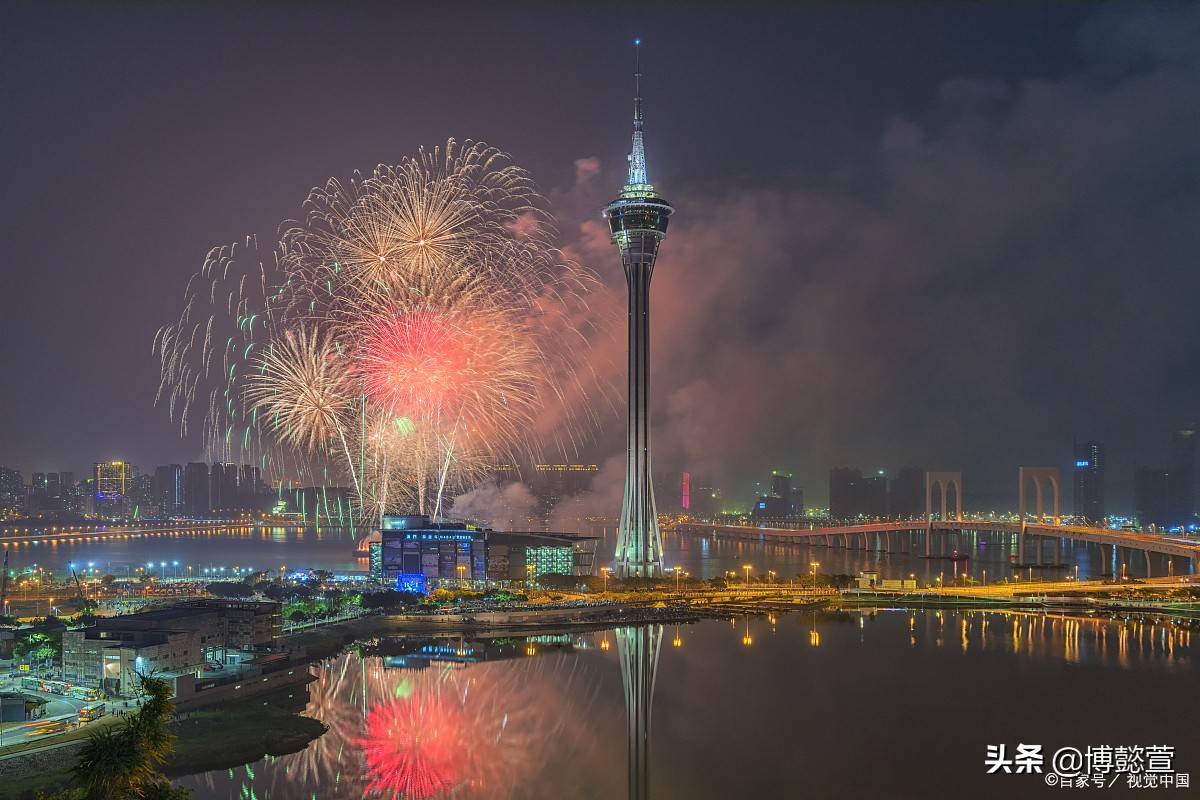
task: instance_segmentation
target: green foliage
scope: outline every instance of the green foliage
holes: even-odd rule
[[[363,594],[360,599],[361,606],[368,609],[375,608],[387,610],[392,610],[420,604],[423,598],[420,593],[412,592],[403,592],[389,589],[384,591]]]
[[[254,596],[254,590],[249,586],[244,583],[238,582],[211,582],[204,588],[207,593],[216,597],[235,599],[244,599]]]
[[[62,635],[61,630],[47,630],[35,628],[27,628],[17,632],[14,641],[14,656],[19,660],[43,661],[55,659],[61,653]]]
[[[81,750],[73,770],[80,794],[76,795],[84,800],[143,800],[148,797],[163,800],[184,800],[190,796],[185,790],[175,789],[157,772],[173,751],[175,737],[166,727],[174,712],[169,686],[164,680],[141,676],[141,690],[146,699],[138,712],[125,714],[123,724],[94,731]]]

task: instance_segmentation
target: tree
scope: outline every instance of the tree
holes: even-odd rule
[[[123,724],[93,732],[83,747],[72,770],[80,793],[74,796],[88,800],[182,800],[190,795],[186,791],[173,788],[158,772],[173,750],[175,737],[166,727],[175,710],[169,685],[164,680],[140,675],[140,689],[147,699],[136,713],[125,714]],[[65,800],[73,795],[67,794],[60,796]]]
[[[423,595],[413,592],[403,592],[390,589],[361,595],[361,606],[368,609],[377,608],[387,610],[399,608],[406,606],[420,604]]]
[[[252,597],[255,591],[249,586],[243,583],[237,582],[211,582],[205,588],[206,592],[216,597],[236,599],[242,599]]]

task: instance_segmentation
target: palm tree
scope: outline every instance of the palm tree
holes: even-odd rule
[[[170,790],[170,785],[164,782],[158,772],[173,750],[175,736],[166,728],[174,709],[169,685],[164,680],[141,676],[141,688],[147,699],[136,713],[124,714],[124,724],[92,733],[80,754],[73,771],[86,800],[112,800],[143,797],[149,789],[152,794]]]
[[[126,724],[119,727],[110,727],[92,733],[80,753],[73,770],[78,786],[82,789],[87,800],[104,800],[134,797],[142,785],[154,777],[154,769],[147,753],[136,745],[130,734],[128,717]]]

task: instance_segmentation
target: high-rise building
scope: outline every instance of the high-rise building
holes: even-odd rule
[[[534,493],[538,498],[544,512],[549,513],[565,498],[580,494],[589,488],[599,469],[597,464],[589,464],[558,463],[560,464],[534,464],[532,487]]]
[[[855,490],[855,506],[856,516],[860,515],[872,519],[880,519],[888,517],[888,489],[887,478],[884,470],[879,470],[874,474],[864,475],[857,483]]]
[[[771,479],[770,496],[790,500],[792,492],[792,483],[793,475],[779,470],[772,470]]]
[[[154,490],[158,505],[158,514],[163,517],[171,517],[178,516],[184,513],[185,501],[183,467],[178,464],[158,466],[155,471]]]
[[[228,512],[237,510],[241,507],[239,493],[239,473],[237,464],[227,463],[213,463],[210,470],[210,490],[209,503],[212,510]]]
[[[921,517],[924,513],[924,487],[925,473],[923,469],[912,466],[906,466],[901,468],[891,480],[888,495],[888,512],[891,517],[902,519],[913,519]]]
[[[865,475],[857,468],[838,467],[830,470],[830,516],[835,519],[852,519],[857,517],[884,518],[888,515],[888,486],[886,474],[882,469],[874,474]]]
[[[22,477],[19,471],[4,467],[0,467],[0,518],[18,516],[25,511],[25,488]]]
[[[1146,467],[1139,467],[1135,472],[1135,512],[1138,522],[1143,526],[1156,525],[1161,527],[1167,525],[1169,516],[1171,492],[1170,488],[1171,476],[1168,471]]]
[[[603,209],[610,228],[611,239],[620,252],[628,289],[628,369],[627,458],[624,494],[618,528],[615,562],[617,574],[650,577],[663,574],[662,545],[652,482],[649,389],[650,286],[659,245],[665,237],[673,207],[655,191],[648,178],[643,136],[640,53],[635,68],[635,91],[632,144],[627,181],[618,198]]]
[[[856,516],[856,493],[857,485],[862,479],[861,469],[845,467],[838,467],[830,470],[829,489],[829,514],[834,519],[849,519]]]
[[[1173,432],[1171,440],[1171,454],[1168,507],[1166,525],[1171,527],[1192,524],[1195,516],[1197,431],[1192,427]]]
[[[804,513],[802,490],[792,486],[793,474],[776,469],[771,472],[770,488],[767,494],[758,497],[751,511],[751,517],[758,525],[769,522],[780,524],[798,519]]]
[[[95,463],[93,469],[92,487],[95,512],[101,516],[116,517],[124,516],[129,513],[129,493],[131,488],[131,480],[136,472],[135,468],[120,459],[115,461]]]
[[[239,471],[238,484],[239,504],[242,509],[249,510],[258,509],[260,496],[264,493],[260,477],[260,468],[252,465],[242,465]]]
[[[683,471],[681,478],[681,502],[680,506],[683,511],[689,511],[691,508],[691,476],[689,472]]]
[[[693,479],[693,485],[691,493],[691,513],[700,517],[712,519],[720,510],[721,493],[719,488],[715,486],[709,481],[705,480]]]
[[[210,474],[208,465],[202,462],[190,462],[184,469],[184,514],[191,517],[203,517],[211,511],[210,486]]]
[[[47,489],[47,480],[46,473],[42,472],[33,472],[31,478],[31,496],[36,500],[40,500],[46,497]]]
[[[1105,517],[1105,470],[1106,456],[1104,443],[1096,441],[1075,441],[1074,446],[1073,487],[1074,515],[1090,523],[1102,524]]]

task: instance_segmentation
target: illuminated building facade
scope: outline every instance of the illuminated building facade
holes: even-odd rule
[[[649,308],[651,280],[659,246],[665,235],[673,207],[657,193],[648,180],[643,137],[643,121],[640,88],[640,51],[635,70],[635,92],[632,147],[629,157],[628,179],[619,196],[604,209],[613,242],[619,250],[628,287],[628,393],[626,481],[619,524],[615,561],[616,573],[621,576],[661,576],[663,572],[661,532],[658,525],[652,480],[649,389]]]
[[[165,517],[174,517],[182,514],[184,509],[184,486],[183,467],[178,464],[158,466],[155,471],[154,482],[154,491],[158,506],[159,515]]]
[[[93,493],[96,513],[102,516],[123,516],[127,511],[127,495],[131,487],[131,481],[137,470],[123,461],[95,463],[93,469]]]
[[[547,574],[576,575],[591,574],[594,539],[563,534],[499,532],[452,522],[435,523],[421,515],[385,516],[378,545],[373,545],[370,555],[373,577],[385,583],[395,583],[400,590],[423,591],[434,580],[516,581]]]
[[[25,502],[25,491],[22,476],[19,471],[4,467],[0,467],[0,518],[8,516],[16,516],[24,510]]]
[[[1074,443],[1073,489],[1074,515],[1090,523],[1101,524],[1105,517],[1105,464],[1106,458],[1104,443],[1095,441],[1087,441]]]

